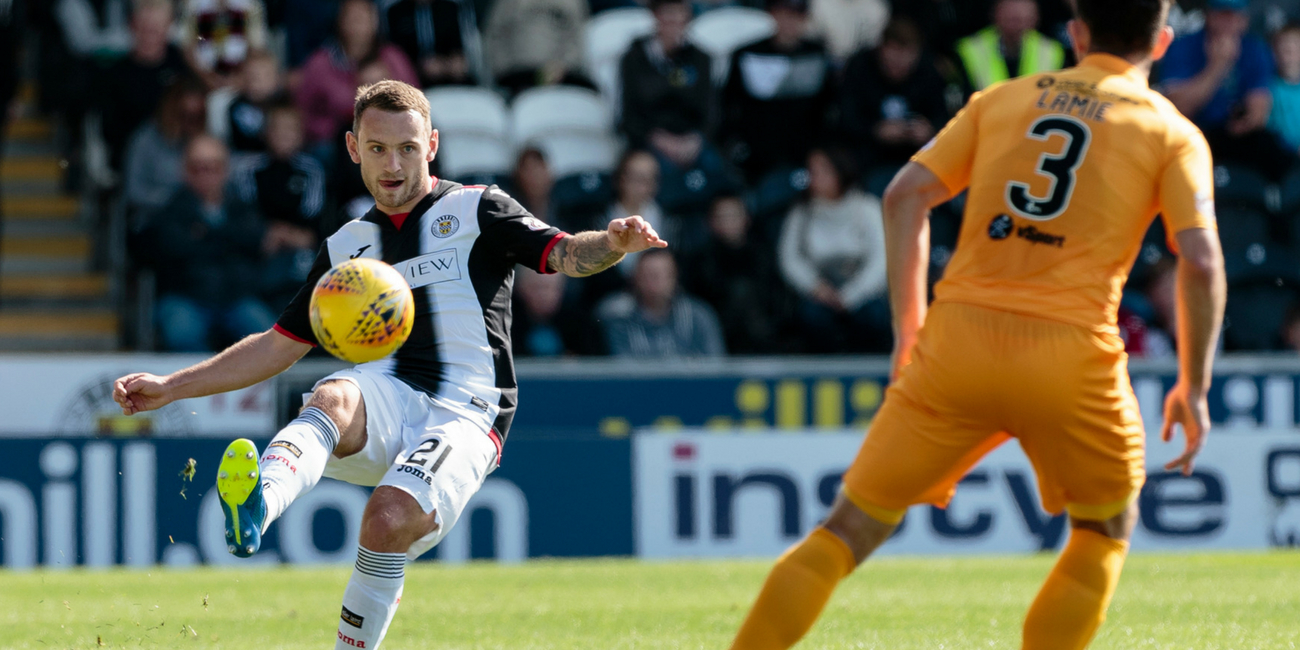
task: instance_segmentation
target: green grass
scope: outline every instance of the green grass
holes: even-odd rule
[[[409,568],[404,598],[384,648],[509,649],[726,648],[768,570],[768,562],[702,562],[656,563],[628,560],[540,561],[510,567],[478,563],[453,568],[426,564]],[[98,648],[98,638],[108,647],[227,648],[332,648],[347,567],[311,569],[66,572],[0,573],[0,648]],[[1021,617],[1051,563],[1051,556],[958,559],[885,558],[871,562],[845,581],[802,648],[952,649],[1017,648]],[[1300,552],[1258,554],[1138,555],[1131,558],[1107,621],[1092,649],[1287,649],[1300,647]]]

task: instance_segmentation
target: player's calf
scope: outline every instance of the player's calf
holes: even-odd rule
[[[426,513],[413,496],[398,488],[382,485],[375,489],[364,513],[357,561],[343,598],[336,644],[336,648],[377,648],[384,637],[399,604],[403,588],[406,551],[418,540],[437,528],[437,512]]]

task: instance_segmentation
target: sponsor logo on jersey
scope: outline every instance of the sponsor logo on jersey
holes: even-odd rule
[[[1014,222],[1012,218],[1004,213],[994,218],[991,222],[988,228],[988,234],[991,239],[996,240],[1003,240],[1010,236],[1014,228]]]
[[[301,450],[291,442],[283,440],[275,440],[268,445],[268,451],[272,448],[281,448],[292,454],[297,458],[301,458]]]
[[[478,408],[486,413],[489,411],[489,404],[484,400],[476,396],[473,396],[470,401],[471,405]]]
[[[1028,241],[1032,244],[1043,244],[1059,248],[1063,248],[1065,236],[1061,235],[1054,235],[1039,230],[1034,226],[1030,225],[1021,227],[1016,229],[1016,236],[1020,238]]]
[[[371,248],[372,245],[368,244],[367,245],[361,246],[356,252],[349,256],[349,259],[356,259],[362,255],[367,249]]]
[[[522,220],[525,226],[534,231],[543,231],[549,229],[550,226],[533,216],[529,216]]]
[[[456,233],[459,227],[459,221],[457,217],[453,215],[442,215],[435,220],[432,229],[432,233],[435,237],[442,238],[446,238]]]
[[[461,276],[457,249],[452,248],[438,251],[417,257],[395,264],[394,268],[400,271],[412,289],[444,282],[460,280]]]
[[[350,625],[357,628],[362,628],[364,621],[364,617],[353,612],[343,605],[341,612],[341,619]]]

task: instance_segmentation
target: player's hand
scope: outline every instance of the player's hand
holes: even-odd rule
[[[632,216],[625,218],[612,220],[608,226],[606,234],[612,250],[626,254],[639,252],[651,248],[666,248],[669,244],[660,238],[657,232],[643,219],[639,216]]]
[[[113,399],[119,404],[124,414],[129,416],[139,412],[155,410],[174,401],[166,382],[166,378],[147,373],[134,373],[118,379],[114,382]]]
[[[1161,433],[1161,440],[1168,443],[1173,437],[1175,424],[1180,425],[1186,439],[1186,446],[1182,455],[1164,466],[1167,471],[1181,471],[1183,475],[1188,476],[1192,473],[1195,458],[1204,447],[1210,427],[1206,390],[1194,391],[1180,380],[1170,391],[1166,398],[1164,412],[1164,422]]]

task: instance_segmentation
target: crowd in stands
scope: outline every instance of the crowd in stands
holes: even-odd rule
[[[615,271],[579,280],[521,272],[516,283],[514,338],[518,356],[702,357],[729,354],[884,353],[892,347],[880,196],[895,172],[980,90],[1009,78],[1073,65],[1065,27],[1071,15],[1068,0],[645,0],[358,0],[0,0],[0,108],[14,96],[15,34],[24,19],[40,34],[38,77],[42,109],[62,119],[72,179],[91,178],[107,203],[128,214],[132,274],[153,273],[159,350],[206,351],[268,326],[305,276],[322,239],[373,204],[343,145],[358,86],[389,77],[418,85],[435,98],[490,96],[476,126],[463,127],[434,102],[433,125],[443,130],[443,150],[430,172],[456,181],[498,183],[538,217],[571,232],[603,227],[612,219],[639,213],[670,242],[670,249],[632,256]],[[1224,346],[1233,350],[1296,348],[1300,341],[1300,259],[1293,253],[1300,238],[1300,23],[1291,22],[1294,3],[1239,0],[1186,0],[1170,16],[1178,36],[1151,82],[1204,131],[1215,155],[1220,219],[1232,287]],[[1121,329],[1134,356],[1173,356],[1173,269],[1158,222],[1139,254],[1121,312]],[[538,89],[569,88],[610,117],[571,138],[510,140],[509,106],[543,105]],[[931,276],[939,279],[961,229],[961,197],[931,215]],[[82,153],[101,142],[106,154],[97,162]]]

